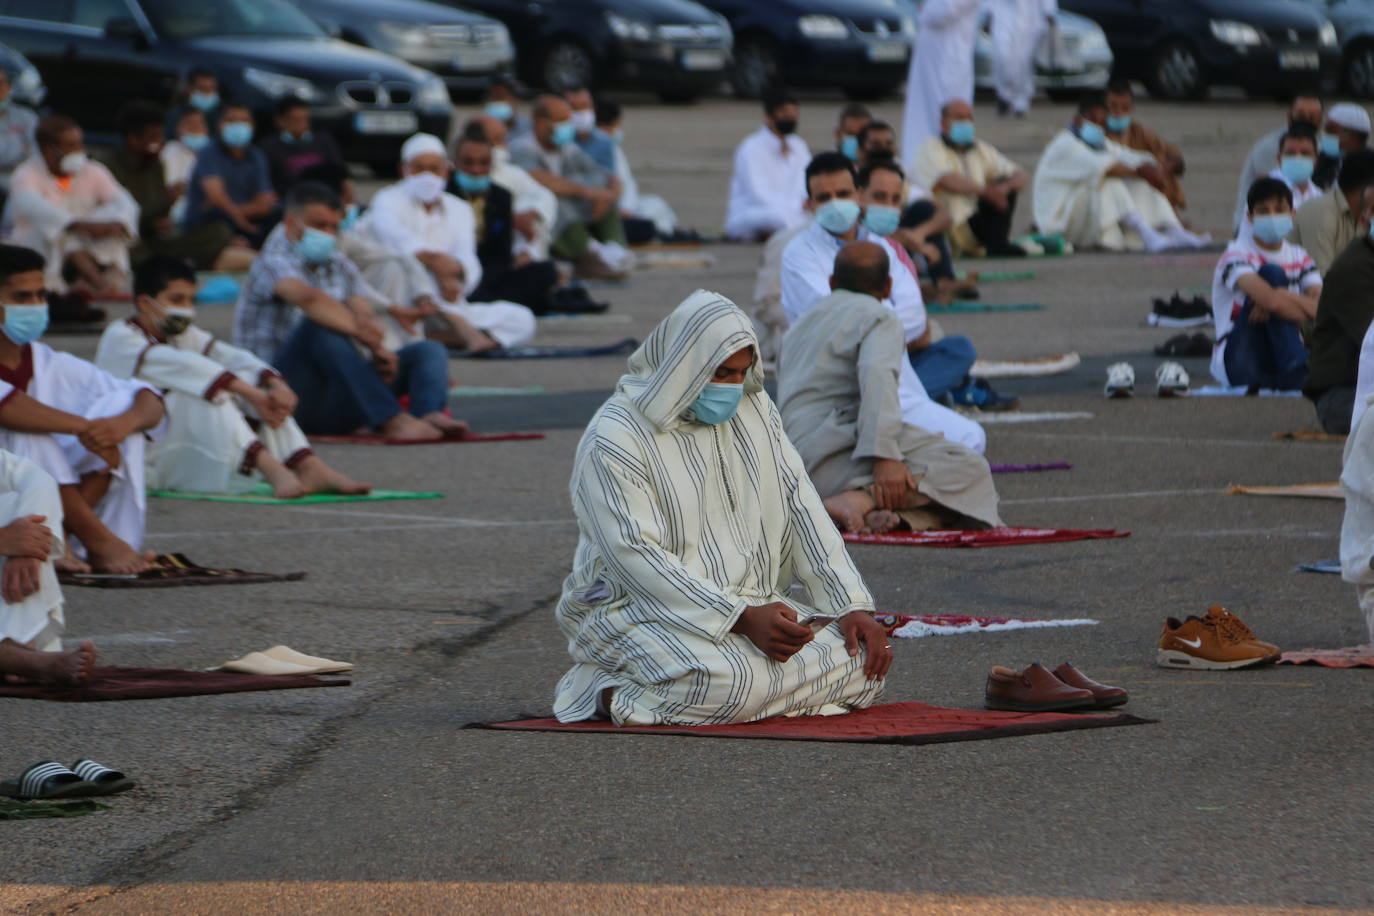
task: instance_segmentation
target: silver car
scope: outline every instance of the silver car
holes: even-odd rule
[[[1058,101],[1073,99],[1084,90],[1105,88],[1110,79],[1114,58],[1103,31],[1092,19],[1060,9],[1056,14],[1056,29],[1042,40],[1035,62],[1037,88],[1044,90],[1051,99]],[[975,42],[975,84],[978,89],[993,90],[995,86],[993,75],[994,47],[990,36],[991,14],[983,9]]]

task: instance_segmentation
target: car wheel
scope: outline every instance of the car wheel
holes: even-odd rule
[[[588,87],[592,85],[595,65],[590,54],[584,46],[570,39],[559,39],[549,46],[544,53],[540,70],[540,77],[547,90],[559,92],[578,87]]]
[[[731,80],[736,95],[741,98],[759,99],[777,83],[780,71],[776,49],[768,39],[760,37],[751,37],[743,40],[735,49]]]
[[[1345,78],[1346,86],[1352,94],[1362,97],[1374,97],[1374,45],[1365,44],[1352,49],[1347,54],[1345,69]]]
[[[1156,51],[1153,62],[1150,83],[1151,91],[1157,96],[1169,99],[1198,99],[1204,97],[1208,89],[1202,64],[1193,48],[1185,42],[1168,42]]]

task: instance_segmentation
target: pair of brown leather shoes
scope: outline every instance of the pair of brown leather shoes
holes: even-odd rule
[[[1126,703],[1129,698],[1126,689],[1101,684],[1091,680],[1069,662],[1065,662],[1052,672],[1036,662],[1020,672],[1001,666],[994,666],[988,676],[985,689],[985,706],[990,709],[1031,712],[1114,707]]]

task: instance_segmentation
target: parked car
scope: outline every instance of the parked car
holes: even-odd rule
[[[525,82],[555,91],[577,86],[591,87],[622,85],[651,89],[670,101],[688,101],[722,84],[730,61],[731,33],[724,19],[691,0],[460,0],[463,4],[501,21],[509,30],[517,48],[517,72]]]
[[[249,103],[265,126],[276,103],[283,97],[296,96],[310,104],[316,128],[334,133],[346,157],[393,168],[401,141],[418,129],[446,135],[452,112],[445,83],[437,76],[388,55],[332,39],[304,13],[284,0],[217,0],[208,3],[165,0],[0,0],[0,32],[6,42],[30,58],[48,84],[50,108],[70,115],[92,131],[113,133],[117,111],[126,99],[142,97],[167,103],[192,67],[203,66],[216,74],[225,95]]]
[[[1110,80],[1114,61],[1112,52],[1102,29],[1092,20],[1060,9],[1056,14],[1056,29],[1043,38],[1035,59],[1035,84],[1052,99],[1059,101],[1075,98],[1084,90],[1105,88]],[[995,52],[990,35],[991,15],[984,12],[975,39],[975,84],[978,89],[991,90],[995,88],[993,65]]]
[[[41,107],[47,94],[47,89],[37,69],[19,52],[4,44],[0,44],[0,70],[4,70],[10,77],[11,89],[11,98],[18,103],[36,109]]]
[[[482,89],[496,76],[511,73],[516,55],[507,28],[501,23],[468,10],[425,0],[386,0],[385,4],[370,0],[295,0],[296,4],[333,36],[355,44],[386,52],[441,76],[453,95]]]
[[[1336,30],[1343,56],[1342,83],[1353,94],[1364,97],[1374,97],[1374,0],[1304,0],[1330,19]]]
[[[915,28],[914,19],[898,0],[702,0],[704,5],[724,15],[735,34],[735,50],[731,81],[737,96],[757,98],[772,84],[804,87],[839,87],[852,97],[877,97],[894,91],[906,78]]]
[[[1117,75],[1144,81],[1154,95],[1175,99],[1202,99],[1213,84],[1237,84],[1252,94],[1290,95],[1298,91],[1319,91],[1336,80],[1342,57],[1335,27],[1317,8],[1303,0],[1060,0],[1060,7],[1093,19],[1103,28],[1114,55]]]

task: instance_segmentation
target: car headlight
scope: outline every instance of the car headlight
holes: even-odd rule
[[[1260,32],[1253,26],[1247,23],[1229,20],[1210,20],[1210,29],[1213,36],[1221,42],[1239,47],[1258,46],[1263,43],[1263,38]]]
[[[1082,33],[1078,46],[1080,55],[1087,57],[1097,56],[1110,52],[1110,46],[1101,28],[1086,30]]]
[[[427,112],[445,113],[450,111],[452,106],[447,86],[442,79],[435,75],[427,73],[425,78],[420,84],[416,97],[417,106]]]
[[[396,22],[380,22],[377,28],[388,44],[384,49],[408,61],[419,63],[447,62],[452,50],[438,41],[430,27]],[[444,24],[442,28],[445,42],[455,41],[463,43],[472,42],[472,32],[470,27],[464,24]]]
[[[329,96],[313,83],[305,79],[250,67],[244,69],[242,74],[245,82],[272,98],[277,99],[288,97],[295,97],[307,102],[326,102]]]
[[[916,20],[910,16],[901,16],[901,33],[910,38],[916,38],[918,31]]]
[[[1338,42],[1338,37],[1336,27],[1329,21],[1324,23],[1319,31],[1319,40],[1322,45],[1327,46],[1335,46]]]
[[[842,39],[849,37],[849,30],[845,23],[839,18],[831,15],[804,15],[798,21],[798,29],[804,37],[815,39]]]
[[[654,37],[654,29],[647,23],[607,11],[605,18],[607,25],[616,36],[624,40],[643,42],[651,42]]]

